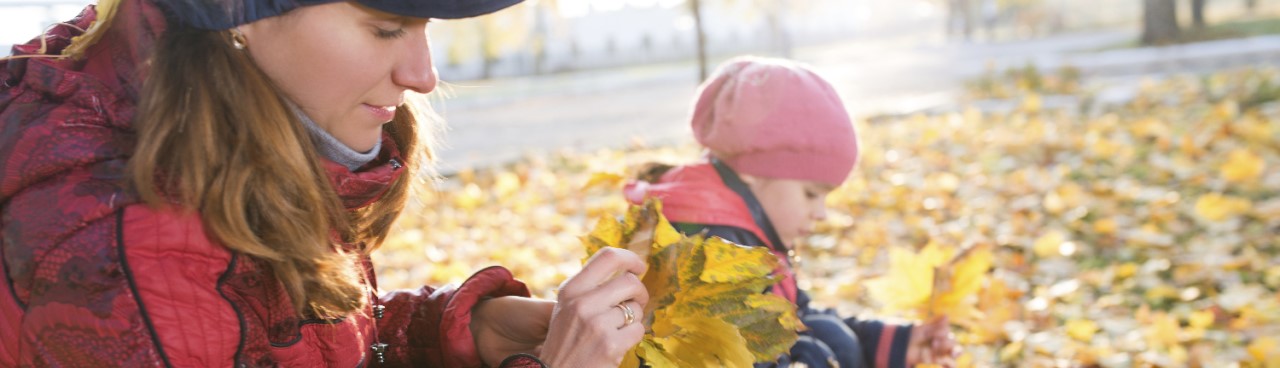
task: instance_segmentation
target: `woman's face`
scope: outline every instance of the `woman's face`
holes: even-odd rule
[[[360,152],[369,152],[380,138],[382,125],[393,118],[396,108],[404,102],[406,90],[427,94],[436,87],[437,78],[431,58],[426,30],[427,19],[402,17],[378,11],[348,2],[336,2],[302,7],[280,16],[263,19],[240,27],[247,41],[247,50],[255,62],[289,99],[321,127],[343,143]]]
[[[743,179],[759,201],[782,241],[790,243],[811,233],[815,223],[826,218],[825,199],[834,188],[830,185],[818,182],[786,179],[760,178],[742,175]]]

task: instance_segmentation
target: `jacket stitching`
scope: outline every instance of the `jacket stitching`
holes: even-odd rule
[[[246,338],[246,321],[244,315],[234,302],[229,298],[223,290],[223,287],[230,278],[234,270],[237,265],[239,254],[235,252],[231,252],[231,258],[225,271],[219,278],[215,287],[219,294],[228,304],[236,314],[239,326],[239,337],[236,350],[233,358],[236,363],[240,362],[243,358],[243,351]]]
[[[5,256],[3,246],[0,246],[0,262],[7,262],[4,266],[5,274],[4,276],[6,284],[9,290],[10,295],[12,299],[19,307],[24,312],[28,311],[27,304],[20,299],[17,294],[13,279],[9,272],[8,267],[7,260]]]
[[[441,312],[437,321],[438,335],[439,337],[446,336],[444,329],[444,320],[449,308],[453,303],[454,299],[462,292],[464,286],[465,286],[473,279],[491,269],[504,269],[500,266],[489,266],[470,276],[466,280],[460,284],[455,292],[451,293],[441,308]],[[440,363],[444,364],[444,358],[442,355]],[[469,317],[474,319],[474,316]]]
[[[157,332],[147,312],[140,293],[137,287],[137,283],[129,266],[125,250],[124,235],[124,208],[117,210],[117,226],[116,233],[118,254],[123,272],[126,277],[128,285],[138,306],[139,312],[155,346],[158,354],[165,367],[173,367],[164,351]]]
[[[343,323],[347,320],[344,316],[343,318],[338,318],[326,320],[324,319],[306,319],[301,321],[297,324],[298,332],[296,336],[285,342],[278,343],[276,342],[270,342],[271,347],[284,348],[294,346],[303,339],[303,335],[301,328],[307,325],[314,324],[318,324],[335,325]]]

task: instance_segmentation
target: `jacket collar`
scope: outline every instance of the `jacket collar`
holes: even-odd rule
[[[720,168],[713,161],[675,167],[662,176],[657,183],[639,181],[629,182],[624,189],[625,198],[632,204],[640,204],[647,198],[656,198],[662,201],[663,213],[671,222],[726,226],[744,229],[754,234],[773,250],[785,249],[784,245],[772,231],[772,227],[755,197],[744,187],[734,188],[733,182],[741,183],[740,179],[726,167]],[[722,175],[724,170],[728,170],[727,175]]]
[[[397,145],[388,133],[384,131],[381,145],[382,149],[377,158],[364,166],[353,171],[341,164],[322,158],[324,167],[334,189],[341,199],[345,208],[350,209],[356,209],[364,207],[381,198],[396,180],[401,176],[404,171],[405,162]]]

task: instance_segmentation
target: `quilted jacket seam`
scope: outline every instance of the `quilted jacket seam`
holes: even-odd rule
[[[138,310],[146,327],[151,335],[151,339],[165,367],[173,367],[164,351],[157,332],[151,319],[147,312],[137,285],[136,280],[130,267],[127,259],[127,255],[125,251],[124,232],[124,209],[122,206],[117,212],[116,218],[117,222],[116,230],[117,248],[119,260],[130,290],[134,299],[138,306]]]
[[[243,358],[243,351],[245,343],[246,320],[241,310],[226,294],[223,290],[223,287],[232,274],[238,262],[239,254],[235,252],[231,252],[231,258],[225,271],[219,278],[215,288],[221,296],[233,310],[237,317],[239,328],[239,337],[236,350],[233,358],[235,362],[239,363]]]
[[[4,278],[11,298],[19,307],[25,314],[28,308],[26,303],[25,303],[18,297],[12,276],[10,274],[6,263],[5,268],[5,273]],[[0,245],[0,262],[7,262],[7,259],[4,253],[4,247]]]
[[[296,336],[285,342],[269,342],[272,347],[281,348],[285,348],[293,346],[303,340],[303,336],[302,327],[309,325],[315,324],[338,325],[346,322],[346,317],[342,318],[337,318],[329,320],[319,319],[309,319],[303,320],[297,323],[298,332]]]

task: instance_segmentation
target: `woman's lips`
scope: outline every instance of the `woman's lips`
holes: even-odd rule
[[[376,106],[367,104],[363,104],[363,107],[368,111],[376,118],[380,121],[386,122],[391,120],[394,118],[396,110],[396,106]]]

